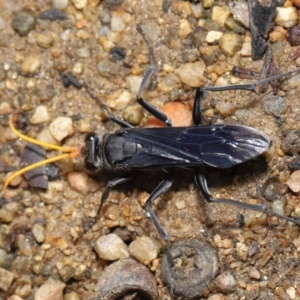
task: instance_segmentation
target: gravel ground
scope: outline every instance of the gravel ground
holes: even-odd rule
[[[7,175],[20,168],[21,161],[31,161],[31,153],[38,150],[23,150],[26,142],[16,137],[8,126],[9,115],[17,111],[16,126],[25,135],[60,145],[83,147],[86,132],[95,131],[100,135],[117,130],[118,126],[108,121],[100,104],[105,104],[114,115],[138,126],[157,126],[157,122],[138,107],[135,97],[144,73],[149,65],[148,48],[135,26],[140,23],[153,48],[156,71],[143,97],[166,112],[178,127],[191,124],[191,112],[196,86],[223,85],[256,81],[232,76],[230,72],[234,65],[260,72],[265,61],[251,59],[251,33],[241,6],[240,23],[231,18],[235,2],[206,0],[201,4],[174,0],[167,14],[163,12],[163,1],[109,0],[73,0],[33,1],[0,1],[0,184],[4,185]],[[142,208],[150,193],[165,176],[160,171],[138,172],[134,179],[112,190],[98,220],[97,212],[104,187],[117,175],[103,170],[99,174],[89,175],[84,170],[83,159],[67,158],[47,168],[49,183],[43,175],[34,183],[24,176],[14,178],[0,202],[0,299],[174,299],[167,285],[165,244]],[[183,297],[201,299],[300,299],[300,276],[299,265],[300,237],[296,225],[266,214],[219,204],[207,204],[193,183],[193,173],[179,170],[171,189],[154,203],[154,210],[174,246],[186,249],[176,259],[176,269],[184,270],[173,288]],[[228,170],[204,169],[211,192],[215,197],[227,198],[249,203],[265,203],[278,213],[296,217],[300,216],[299,192],[300,166],[297,158],[300,148],[299,113],[300,105],[297,98],[300,76],[297,74],[278,83],[279,89],[275,97],[271,88],[260,94],[244,91],[208,92],[202,106],[207,123],[243,124],[261,130],[274,142],[266,155]],[[298,9],[296,0],[285,2],[277,11],[275,26],[269,34],[274,57],[280,73],[292,70],[299,65]],[[48,158],[54,156],[56,151],[47,151]]]

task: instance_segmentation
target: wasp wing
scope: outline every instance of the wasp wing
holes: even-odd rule
[[[135,128],[124,131],[123,137],[137,143],[141,144],[143,149],[132,157],[128,163],[131,168],[151,167],[184,166],[196,166],[207,165],[219,168],[228,168],[252,159],[256,157],[268,149],[270,145],[270,140],[267,135],[253,128],[239,125],[202,125],[204,126],[181,127],[155,128]]]

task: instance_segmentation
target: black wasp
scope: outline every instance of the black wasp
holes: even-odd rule
[[[203,87],[197,88],[193,108],[193,126],[185,127],[172,127],[172,121],[159,109],[144,100],[141,95],[154,71],[153,48],[139,25],[138,29],[142,34],[149,48],[150,65],[144,77],[137,95],[137,102],[148,112],[168,126],[164,128],[134,128],[128,123],[109,114],[107,107],[103,107],[109,119],[123,128],[113,133],[106,134],[102,137],[94,133],[87,134],[81,153],[84,157],[86,170],[91,171],[100,169],[131,171],[145,169],[164,169],[168,175],[154,190],[146,201],[145,209],[166,245],[170,263],[168,235],[164,230],[152,209],[150,204],[172,186],[172,168],[187,168],[193,170],[195,174],[194,179],[197,186],[208,202],[223,203],[267,213],[300,225],[300,221],[275,213],[264,205],[247,204],[228,199],[215,198],[210,194],[205,177],[198,167],[207,166],[223,169],[251,160],[261,154],[269,148],[271,142],[268,136],[256,129],[240,125],[201,125],[201,102],[206,91],[241,90],[255,91],[257,87],[265,83],[284,77],[289,76],[300,69],[300,67],[290,72],[268,78],[253,84],[236,85],[223,87]],[[109,181],[101,200],[99,211],[107,199],[110,189],[128,180],[133,176],[127,175]],[[62,151],[74,153],[73,157],[77,157],[78,153],[73,149],[62,150]],[[12,178],[9,178],[5,184],[5,190]],[[22,169],[18,174],[25,173]],[[47,160],[42,163],[47,163],[51,160]]]

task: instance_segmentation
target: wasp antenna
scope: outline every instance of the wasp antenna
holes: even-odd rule
[[[33,138],[31,138],[19,132],[14,126],[13,122],[13,118],[16,113],[14,114],[12,114],[9,119],[9,125],[11,129],[16,135],[22,139],[32,143],[40,146],[44,148],[48,148],[63,151],[61,152],[66,152],[68,153],[77,151],[79,150],[75,147],[63,147],[45,142],[40,141]]]
[[[33,138],[31,138],[19,132],[14,126],[13,122],[13,118],[15,114],[13,114],[12,116],[11,114],[9,121],[9,125],[11,129],[18,137],[22,138],[22,139],[45,148],[51,148],[49,149],[59,150],[67,153],[60,155],[32,164],[16,172],[6,179],[3,189],[4,196],[5,196],[7,187],[12,180],[18,176],[24,174],[24,173],[41,166],[50,163],[61,160],[65,158],[79,158],[80,156],[80,149],[77,147],[62,147],[57,145],[51,144],[45,142],[39,141]]]

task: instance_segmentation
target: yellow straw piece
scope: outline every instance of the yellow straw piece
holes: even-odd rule
[[[20,133],[14,126],[13,122],[13,118],[15,114],[13,114],[12,116],[11,114],[9,121],[9,125],[11,129],[18,137],[22,138],[22,139],[45,148],[46,147],[52,149],[59,150],[63,152],[67,152],[67,153],[60,155],[35,163],[24,168],[16,172],[9,177],[4,184],[3,191],[5,197],[6,190],[10,182],[18,176],[33,169],[49,163],[50,163],[66,158],[70,157],[71,158],[79,158],[80,156],[80,149],[76,147],[63,147],[36,140]]]

